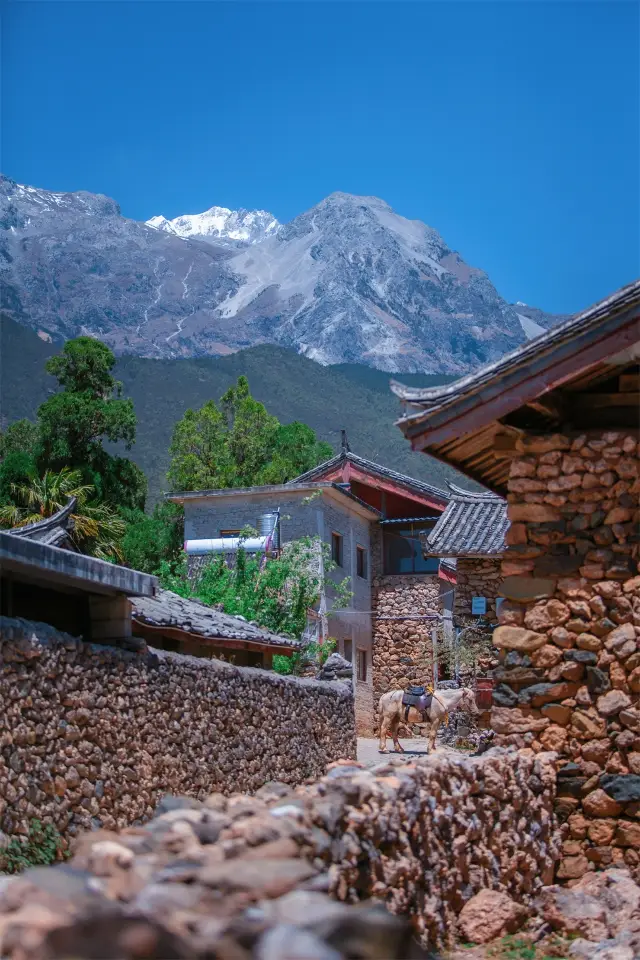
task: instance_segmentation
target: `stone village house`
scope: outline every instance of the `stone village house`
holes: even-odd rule
[[[640,873],[640,454],[640,282],[636,282],[480,371],[445,387],[425,390],[392,385],[408,408],[398,425],[414,447],[447,462],[507,500],[508,528],[502,566],[501,604],[493,642],[501,652],[501,664],[496,671],[492,725],[501,743],[558,752],[556,812],[565,825],[559,879],[576,879],[598,866],[625,864]]]
[[[504,511],[500,499],[492,495],[472,495],[456,489],[451,493],[399,473],[352,453],[344,436],[341,453],[285,485],[175,493],[169,498],[184,506],[186,552],[223,551],[236,549],[239,532],[247,526],[263,528],[264,517],[278,515],[278,537],[281,545],[303,536],[317,536],[329,546],[336,569],[326,577],[327,589],[314,622],[320,636],[336,638],[339,652],[354,664],[357,732],[371,736],[376,730],[375,705],[383,692],[413,683],[430,682],[437,671],[436,626],[443,622],[446,636],[452,637],[456,573],[454,560],[441,562],[442,551],[425,555],[423,544],[445,521],[448,536],[455,529],[459,541],[454,553],[465,584],[459,608],[471,614],[471,590],[489,597],[488,613],[492,611],[497,590],[495,549],[500,549],[504,532]],[[347,608],[331,610],[331,579],[340,581],[349,576],[352,597]],[[484,535],[467,535],[467,553],[460,537],[467,526],[480,521]],[[464,507],[469,499],[468,515],[450,524],[451,511]],[[248,550],[263,547],[265,538],[247,541]],[[200,557],[190,556],[190,566],[197,568]],[[487,563],[486,580],[480,575]]]

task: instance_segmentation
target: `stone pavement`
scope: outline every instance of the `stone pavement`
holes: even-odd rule
[[[396,753],[390,740],[386,741],[389,753],[385,754],[380,753],[378,747],[380,741],[376,738],[358,738],[357,759],[368,768],[389,758],[404,758],[408,761],[418,759],[429,755],[427,739],[422,737],[414,737],[409,739],[401,738],[400,743],[405,751],[404,755]],[[435,751],[442,752],[441,747]]]

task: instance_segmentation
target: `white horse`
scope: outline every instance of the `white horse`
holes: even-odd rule
[[[471,688],[437,690],[433,692],[430,706],[425,715],[413,707],[409,707],[408,716],[406,715],[407,707],[401,702],[405,691],[399,690],[390,691],[381,697],[379,703],[380,727],[380,737],[379,752],[387,753],[386,737],[391,736],[396,752],[404,752],[398,738],[399,725],[406,722],[416,724],[429,723],[429,751],[434,750],[439,726],[443,719],[456,709],[463,709],[476,716],[481,713],[477,706],[474,692]]]

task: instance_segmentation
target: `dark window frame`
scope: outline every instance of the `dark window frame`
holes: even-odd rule
[[[356,573],[357,577],[365,581],[369,579],[368,569],[369,571],[368,550],[364,547],[357,544],[356,547]]]
[[[368,665],[367,658],[367,650],[363,648],[356,648],[356,659],[357,681],[360,682],[367,682]]]
[[[338,567],[343,568],[344,564],[344,536],[336,531],[332,531],[331,536],[331,556],[332,560]]]

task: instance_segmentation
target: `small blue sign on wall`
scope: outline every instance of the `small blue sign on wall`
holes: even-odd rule
[[[486,613],[487,605],[485,597],[472,597],[472,615],[481,615]]]

